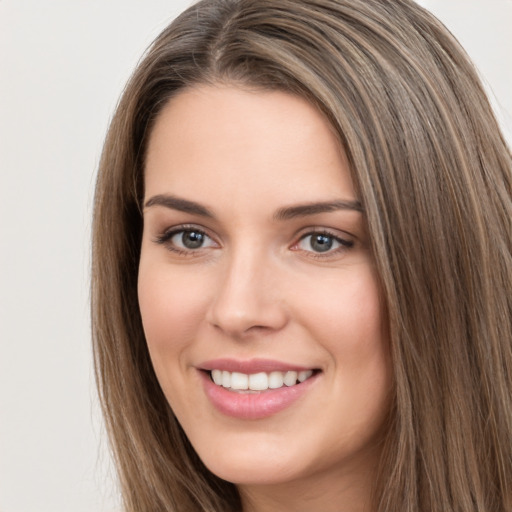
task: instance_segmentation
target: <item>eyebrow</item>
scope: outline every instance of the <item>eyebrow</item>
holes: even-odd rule
[[[341,210],[350,210],[359,212],[363,212],[363,208],[360,201],[354,200],[334,200],[336,201],[319,202],[315,202],[284,207],[277,210],[272,218],[277,221],[284,221],[299,217],[304,217],[317,214],[331,212]],[[183,212],[210,218],[215,218],[214,214],[206,207],[196,202],[170,195],[163,194],[159,194],[150,198],[145,204],[145,208],[156,206],[161,206]]]
[[[210,218],[214,218],[213,213],[207,208],[198,203],[171,195],[160,194],[152,197],[144,204],[145,208],[157,205],[183,212],[201,216]]]
[[[322,213],[326,213],[341,210],[351,210],[363,213],[363,208],[361,202],[356,200],[335,200],[337,201],[321,202],[316,202],[280,208],[274,215],[274,219],[280,221],[289,220],[298,217],[303,217]]]

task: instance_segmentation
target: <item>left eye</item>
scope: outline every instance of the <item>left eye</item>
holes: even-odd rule
[[[344,247],[348,248],[352,246],[352,242],[346,241],[327,233],[311,233],[301,238],[297,245],[299,249],[317,253],[324,253]]]

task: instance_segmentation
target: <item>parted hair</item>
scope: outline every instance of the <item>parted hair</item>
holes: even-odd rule
[[[453,36],[438,20],[411,0],[202,0],[188,9],[166,28],[147,51],[124,90],[107,134],[98,174],[94,204],[92,285],[92,319],[96,377],[126,512],[240,511],[241,505],[236,487],[208,472],[192,448],[159,387],[148,353],[137,300],[137,277],[141,242],[145,152],[153,124],[167,101],[185,88],[200,84],[229,83],[269,90],[281,90],[304,97],[326,116],[346,153],[363,208],[388,319],[394,375],[393,396],[373,499],[375,512],[511,512],[512,506],[512,158],[474,68]]]

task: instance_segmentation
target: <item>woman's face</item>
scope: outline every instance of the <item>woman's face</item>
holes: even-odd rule
[[[361,209],[344,155],[325,118],[305,100],[283,92],[252,92],[229,86],[203,86],[181,92],[163,109],[150,136],[145,173],[144,224],[139,280],[139,302],[150,355],[164,394],[198,454],[210,470],[224,479],[246,487],[317,481],[369,474],[375,466],[379,440],[388,406],[392,378],[383,310]]]

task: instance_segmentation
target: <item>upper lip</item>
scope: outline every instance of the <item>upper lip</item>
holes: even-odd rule
[[[310,366],[303,366],[275,360],[267,359],[259,359],[241,360],[229,358],[220,358],[203,362],[197,366],[201,370],[211,371],[215,369],[232,372],[236,372],[248,374],[253,374],[262,372],[283,371],[281,372],[292,371],[306,371],[316,369]]]

